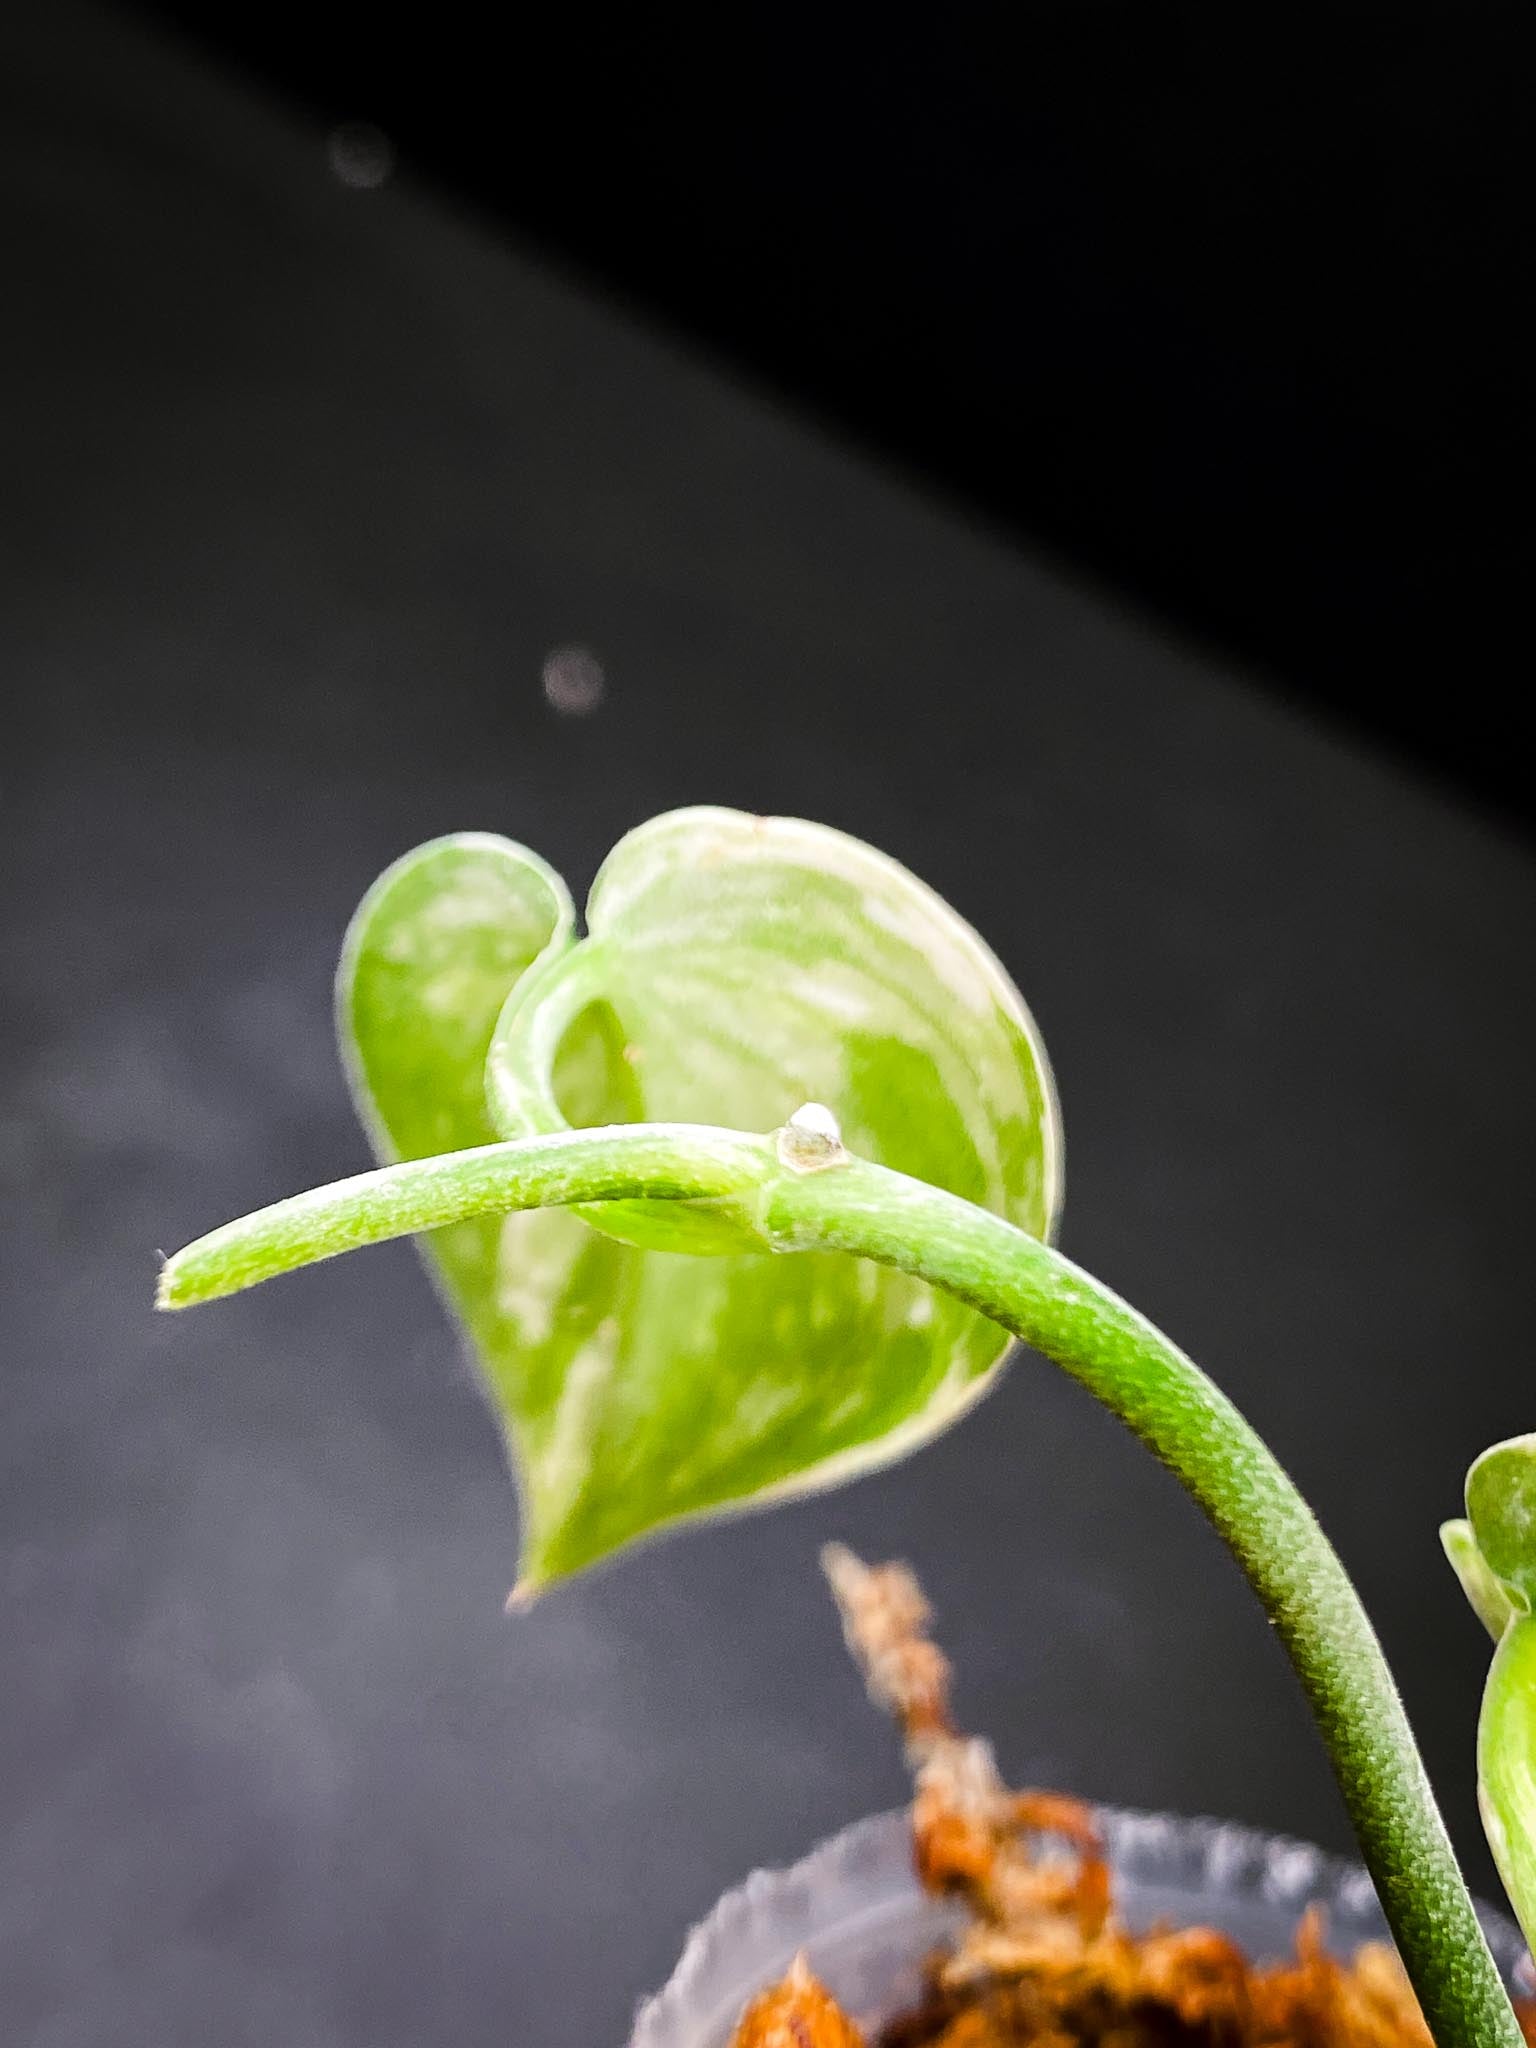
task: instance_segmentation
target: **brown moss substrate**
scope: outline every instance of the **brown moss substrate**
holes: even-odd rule
[[[898,1719],[914,1772],[913,1837],[914,1866],[927,1889],[964,1902],[972,1918],[953,1949],[931,1959],[925,2001],[869,2043],[802,1963],[745,2013],[732,2048],[1434,2048],[1398,1958],[1387,1945],[1367,1945],[1346,1963],[1328,1955],[1324,1916],[1314,1907],[1301,1918],[1291,1959],[1255,1966],[1227,1936],[1207,1927],[1129,1934],[1116,1917],[1110,1873],[1090,1809],[1053,1794],[1007,1790],[986,1744],[955,1731],[949,1709],[949,1666],[928,1635],[929,1609],[913,1575],[900,1564],[869,1568],[840,1548],[825,1557],[850,1647],[865,1673],[873,1699]],[[1536,2001],[1519,2008],[1526,2040],[1536,2048]]]

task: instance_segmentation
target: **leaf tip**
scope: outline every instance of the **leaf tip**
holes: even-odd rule
[[[1516,1610],[1511,1590],[1499,1580],[1480,1551],[1471,1523],[1466,1519],[1454,1518],[1441,1523],[1439,1533],[1442,1549],[1458,1580],[1473,1611],[1496,1643],[1500,1641]]]
[[[155,1290],[154,1306],[157,1311],[164,1312],[176,1311],[185,1305],[180,1296],[174,1259],[162,1252],[157,1255],[160,1261]]]
[[[503,1610],[509,1617],[524,1614],[530,1611],[545,1589],[546,1582],[534,1576],[525,1574],[519,1578],[507,1596]]]

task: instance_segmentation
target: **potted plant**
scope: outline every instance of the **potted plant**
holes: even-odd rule
[[[913,1575],[900,1564],[870,1568],[836,1544],[824,1556],[850,1644],[876,1700],[899,1720],[917,1784],[911,1809],[852,1826],[786,1873],[759,1873],[724,1899],[692,1937],[670,1984],[641,2011],[630,2048],[860,2048],[866,2038],[885,2048],[1234,2048],[1427,2048],[1430,2039],[1364,1873],[1299,1844],[1224,1824],[1095,1809],[1053,1793],[1009,1791],[987,1745],[958,1731],[951,1713],[948,1663],[927,1634],[930,1612]],[[1486,1922],[1497,1960],[1512,1973],[1523,1952],[1516,1931],[1491,1914]],[[1523,1998],[1517,2008],[1528,2030],[1536,2026],[1536,2005]],[[874,2021],[865,2037],[851,2015]]]
[[[1217,1387],[1147,1319],[1053,1247],[1061,1190],[1061,1124],[1043,1044],[1018,992],[982,941],[924,885],[872,848],[815,825],[698,808],[653,819],[614,848],[590,893],[583,936],[562,880],[526,849],[484,834],[438,839],[395,864],[368,893],[347,934],[337,986],[340,1041],[357,1104],[383,1165],[218,1228],[165,1263],[160,1305],[182,1309],[359,1246],[415,1233],[480,1362],[520,1486],[523,1535],[516,1603],[669,1524],[819,1488],[908,1453],[984,1395],[1017,1338],[1071,1372],[1176,1473],[1222,1534],[1270,1615],[1312,1706],[1386,1917],[1437,2048],[1515,2048],[1523,2036],[1452,1852],[1380,1644],[1341,1563],[1274,1456]],[[1472,1470],[1466,1522],[1447,1526],[1446,1550],[1497,1643],[1479,1746],[1482,1798],[1497,1862],[1527,1933],[1536,1922],[1531,1588],[1536,1584],[1536,1441],[1523,1439],[1490,1451]]]

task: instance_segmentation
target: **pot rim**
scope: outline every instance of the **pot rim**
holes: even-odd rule
[[[922,1894],[904,1851],[910,1827],[909,1805],[854,1821],[787,1867],[757,1870],[722,1896],[690,1934],[672,1977],[639,2008],[629,2048],[673,2048],[692,2022],[743,1994],[731,1965],[750,1947],[755,1924],[771,1906],[781,1922],[774,1934],[786,1967],[796,1947],[838,1927],[846,1937],[862,1917],[879,1920],[904,1904],[930,1912],[935,1941],[964,1922],[961,1910]],[[1313,1902],[1351,1929],[1351,1942],[1388,1937],[1371,1879],[1360,1864],[1295,1838],[1204,1816],[1188,1817],[1087,1803],[1103,1831],[1106,1853],[1119,1883],[1153,1884],[1254,1900],[1278,1912],[1300,1912]],[[1523,1937],[1509,1916],[1478,1901],[1476,1909],[1498,1966],[1507,1983],[1520,1973],[1524,1989],[1530,1968]],[[884,1892],[870,1896],[870,1872],[884,1873]],[[839,1920],[839,1899],[858,1909]]]

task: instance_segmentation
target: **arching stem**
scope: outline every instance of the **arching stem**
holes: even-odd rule
[[[764,1223],[778,1249],[837,1249],[898,1267],[960,1297],[1067,1371],[1123,1421],[1180,1479],[1227,1542],[1266,1609],[1306,1692],[1394,1937],[1439,2048],[1523,2048],[1523,2036],[1482,1932],[1379,1640],[1338,1557],[1284,1469],[1225,1395],[1146,1318],[1062,1255],[986,1211],[926,1185],[852,1159],[818,1172],[784,1175],[769,1190]]]
[[[636,1124],[558,1133],[462,1150],[386,1166],[290,1198],[222,1225],[166,1260],[160,1276],[156,1306],[174,1311],[207,1302],[352,1250],[449,1225],[473,1216],[639,1197],[709,1203],[759,1189],[776,1165],[772,1141],[703,1125]]]
[[[1147,1319],[1059,1253],[992,1214],[932,1186],[849,1157],[836,1141],[794,1126],[770,1140],[697,1125],[642,1125],[563,1133],[401,1164],[301,1196],[216,1230],[166,1263],[160,1305],[186,1307],[349,1249],[490,1211],[640,1198],[715,1203],[773,1251],[839,1250],[901,1269],[959,1297],[1062,1367],[1121,1419],[1176,1474],[1226,1540],[1273,1621],[1309,1699],[1384,1909],[1438,2048],[1524,2048],[1523,2037],[1476,1916],[1379,1641],[1338,1557],[1282,1467],[1224,1394]]]

